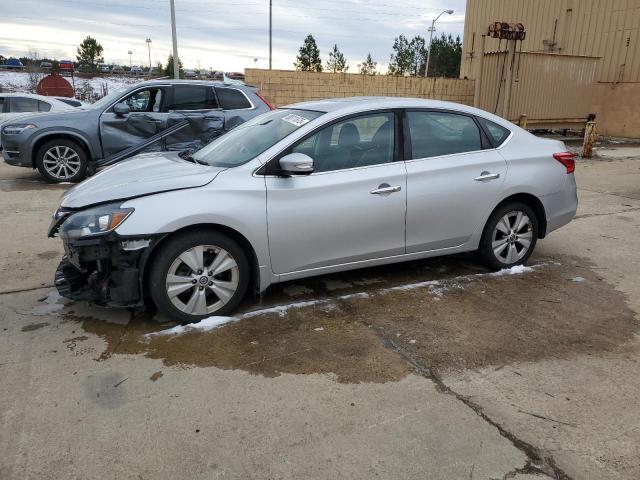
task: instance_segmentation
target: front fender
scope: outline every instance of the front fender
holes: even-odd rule
[[[50,127],[39,129],[29,138],[29,145],[28,149],[31,153],[32,162],[35,162],[36,149],[43,143],[49,139],[61,136],[69,137],[74,139],[81,143],[86,149],[89,155],[89,159],[93,159],[101,157],[101,153],[100,152],[93,143],[88,133],[78,129],[63,127]]]

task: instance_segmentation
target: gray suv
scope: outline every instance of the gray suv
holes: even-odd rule
[[[124,92],[113,92],[86,109],[24,117],[2,126],[1,139],[4,160],[10,165],[36,168],[50,182],[78,182],[101,166],[109,165],[145,150],[196,150],[223,133],[248,120],[271,109],[270,105],[250,86],[212,82],[169,80],[155,80],[137,84]]]

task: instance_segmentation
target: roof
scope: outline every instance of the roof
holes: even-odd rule
[[[154,79],[145,81],[134,85],[137,86],[144,84],[160,84],[164,85],[169,84],[180,84],[195,85],[199,84],[203,85],[220,86],[227,86],[242,87],[255,88],[250,85],[239,83],[234,83],[212,80],[205,80],[183,79],[163,78]]]
[[[433,108],[463,112],[469,114],[478,115],[511,129],[513,124],[504,119],[488,112],[463,104],[438,100],[404,97],[359,96],[361,97],[348,97],[304,102],[288,105],[282,108],[291,108],[316,111],[341,115],[364,112],[372,110],[399,108]]]
[[[379,108],[408,108],[412,107],[421,108],[445,108],[457,110],[465,110],[471,107],[457,103],[426,99],[403,97],[361,96],[357,97],[349,97],[310,101],[287,105],[286,108],[293,108],[326,112],[330,112],[342,110],[353,110]]]

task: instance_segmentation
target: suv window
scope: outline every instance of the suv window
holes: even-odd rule
[[[326,127],[300,143],[291,150],[294,152],[307,154],[314,159],[314,172],[330,171],[388,163],[394,162],[395,143],[395,125],[393,113],[376,113],[352,118]]]
[[[493,122],[488,120],[481,117],[477,117],[478,120],[492,139],[493,143],[496,147],[500,146],[507,138],[510,134],[510,130],[507,129]]]
[[[202,85],[173,85],[173,101],[169,109],[172,110],[204,110],[218,108],[214,96],[209,87]]]
[[[411,142],[412,159],[418,159],[474,151],[482,149],[480,131],[473,119],[469,116],[446,112],[424,111],[408,111],[407,115]]]
[[[48,112],[50,111],[52,107],[50,106],[52,105],[47,102],[43,101],[38,101],[38,111],[41,112]]]
[[[239,89],[229,88],[215,87],[217,97],[222,109],[224,110],[245,109],[252,108],[251,104],[244,94]]]
[[[11,97],[10,102],[10,112],[18,113],[25,112],[38,112],[38,100],[30,98],[22,97]]]
[[[128,105],[132,112],[160,112],[162,103],[163,91],[158,88],[148,88],[150,89],[138,90],[121,101]]]
[[[5,97],[0,96],[0,113],[4,112],[5,98]]]

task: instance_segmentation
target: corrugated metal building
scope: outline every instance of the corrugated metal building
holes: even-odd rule
[[[585,90],[584,82],[580,83],[581,94],[570,109],[576,111],[596,113],[600,132],[612,135],[640,137],[640,0],[467,0],[461,70],[461,77],[476,78],[482,35],[486,35],[489,24],[497,21],[524,24],[527,33],[526,38],[518,47],[521,51],[542,54],[536,62],[542,65],[549,63],[555,72],[566,70],[561,76],[568,79],[576,64],[592,65],[593,73],[592,87]],[[494,52],[499,50],[499,40],[486,36],[484,52]],[[517,100],[510,110],[510,117],[526,112],[519,112]],[[527,75],[537,75],[539,70],[521,73]],[[542,76],[541,81],[550,82],[550,77]],[[585,91],[589,92],[588,98],[584,98]],[[564,103],[575,101],[565,98]],[[543,88],[536,95],[545,93]],[[501,51],[506,47],[503,40]],[[549,118],[557,113],[550,112]],[[491,86],[483,85],[485,90]]]

